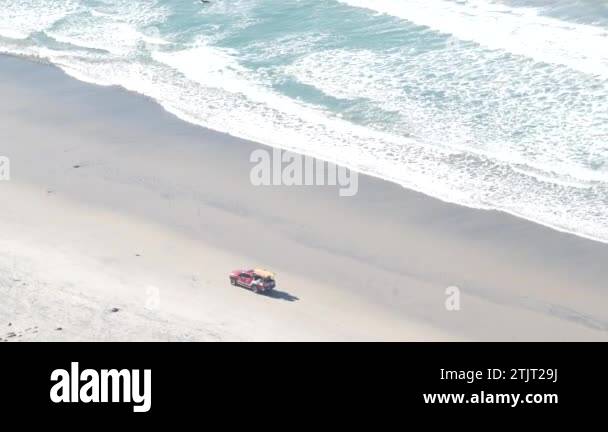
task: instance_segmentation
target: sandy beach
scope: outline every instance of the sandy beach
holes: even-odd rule
[[[336,186],[252,186],[250,153],[268,147],[183,122],[149,99],[117,87],[100,87],[75,80],[53,66],[0,56],[0,155],[10,158],[10,181],[0,181],[0,339],[5,340],[303,341],[400,340],[408,341],[463,340],[608,341],[608,245],[560,232],[500,212],[477,210],[446,203],[379,179],[360,175],[358,195],[341,198]],[[228,274],[233,268],[268,267],[277,273],[278,291],[266,297],[229,285]],[[458,287],[461,310],[446,310],[447,288]]]

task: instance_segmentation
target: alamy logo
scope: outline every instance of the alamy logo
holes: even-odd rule
[[[461,311],[461,302],[460,289],[455,286],[451,286],[447,288],[446,287],[445,296],[446,294],[445,307],[447,311]]]
[[[262,149],[253,150],[249,161],[256,164],[250,171],[250,181],[255,186],[314,186],[335,186],[340,185],[339,195],[343,197],[354,196],[358,191],[358,173],[337,165],[318,159],[275,148],[272,152]]]
[[[6,181],[10,180],[10,161],[8,157],[0,156],[0,181]]]
[[[51,381],[55,382],[50,391],[50,400],[55,403],[101,403],[114,402],[133,403],[133,412],[148,412],[151,407],[151,369],[143,370],[143,389],[139,370],[129,370],[103,369],[99,371],[92,369],[86,369],[79,373],[79,362],[72,362],[70,370],[56,369],[51,374]],[[111,388],[111,398],[109,394]]]

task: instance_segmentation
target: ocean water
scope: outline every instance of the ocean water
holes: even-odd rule
[[[42,59],[56,65],[78,79],[102,85],[118,85],[154,98],[166,109],[184,120],[238,136],[320,157],[451,202],[477,208],[501,210],[558,229],[608,243],[608,0],[212,0],[209,5],[192,0],[0,0],[0,52]]]

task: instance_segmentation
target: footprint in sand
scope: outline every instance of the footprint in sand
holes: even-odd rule
[[[0,342],[16,341],[23,338],[24,336],[37,334],[39,330],[38,326],[32,326],[34,327],[29,327],[22,331],[10,331],[6,333],[3,337],[0,337]],[[7,326],[11,327],[14,325],[10,322]]]

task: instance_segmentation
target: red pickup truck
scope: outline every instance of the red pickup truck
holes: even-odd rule
[[[275,274],[266,270],[259,269],[243,270],[238,269],[231,272],[229,278],[232,285],[246,288],[256,293],[263,293],[268,292],[275,288],[276,284],[275,278]]]

